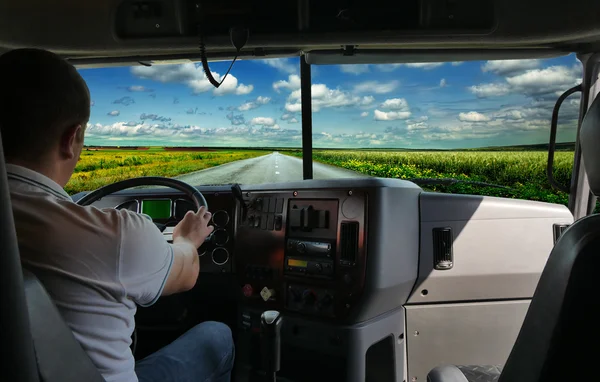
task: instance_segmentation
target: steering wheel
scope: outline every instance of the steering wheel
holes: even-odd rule
[[[193,201],[196,211],[203,206],[208,209],[206,200],[200,191],[187,183],[176,179],[161,177],[138,177],[117,182],[97,189],[87,194],[76,202],[78,205],[85,206],[89,205],[102,198],[115,192],[130,188],[142,186],[166,186],[181,191]],[[162,232],[166,227],[161,224],[155,223]]]

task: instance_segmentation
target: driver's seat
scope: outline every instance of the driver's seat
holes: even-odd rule
[[[497,382],[588,381],[600,380],[600,370],[597,365],[600,341],[599,317],[600,309],[600,281],[598,274],[600,267],[600,215],[596,214],[579,219],[563,233],[553,249],[543,271],[517,339],[504,367],[493,365],[443,365],[435,368],[428,375],[428,382]],[[581,124],[580,139],[585,168],[591,190],[596,196],[600,196],[600,97],[596,97]]]
[[[63,320],[52,300],[38,279],[30,271],[22,270],[13,218],[1,140],[0,136],[0,310],[0,327],[3,331],[0,346],[3,360],[7,366],[2,369],[3,380],[18,382],[104,382],[103,378]]]

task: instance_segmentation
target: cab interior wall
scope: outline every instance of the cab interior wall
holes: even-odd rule
[[[600,36],[600,29],[597,24],[599,13],[596,2],[592,0],[578,0],[565,3],[559,0],[545,1],[540,0],[528,1],[511,0],[487,2],[491,17],[490,28],[477,25],[477,14],[467,11],[481,2],[465,0],[455,2],[461,11],[461,23],[448,24],[437,19],[439,12],[446,12],[445,3],[437,0],[416,0],[407,2],[379,1],[374,4],[365,1],[353,2],[338,0],[327,5],[301,0],[295,3],[282,2],[252,3],[233,1],[219,3],[204,1],[198,2],[212,19],[233,20],[229,26],[217,23],[206,24],[206,47],[209,55],[213,52],[234,52],[227,30],[234,23],[250,25],[250,38],[244,50],[294,49],[306,52],[321,49],[336,49],[345,45],[365,45],[399,49],[416,48],[465,48],[474,49],[540,47],[562,49],[575,47],[581,51],[588,50]],[[196,2],[190,1],[162,2],[155,0],[149,4],[160,3],[167,10],[160,20],[169,31],[162,35],[140,24],[141,31],[132,31],[132,37],[124,38],[119,35],[118,19],[119,7],[129,2],[111,1],[78,2],[70,0],[48,3],[40,0],[10,1],[2,3],[0,21],[0,49],[33,46],[48,49],[71,58],[141,56],[197,53],[199,40],[194,25],[202,21],[203,15],[198,16],[190,9]],[[387,12],[396,15],[397,20],[388,18],[383,28],[366,23],[357,16],[366,12],[382,18]],[[278,19],[287,20],[281,26],[273,25],[268,32],[254,19],[263,19],[267,13],[279,14]],[[579,14],[577,18],[565,18],[568,8],[590,10]],[[348,10],[352,22],[342,23],[337,16],[340,10]],[[323,30],[324,20],[339,27],[336,32]],[[78,25],[78,33],[72,33],[72,25]],[[155,22],[151,18],[148,25],[155,29]],[[22,29],[23,24],[37,27]]]

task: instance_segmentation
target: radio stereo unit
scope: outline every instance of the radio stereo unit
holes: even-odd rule
[[[284,272],[288,274],[300,276],[304,276],[328,278],[332,278],[334,274],[333,247],[333,243],[292,239],[288,239],[286,249]]]
[[[285,261],[286,265],[285,269],[286,273],[301,275],[314,276],[333,277],[333,261],[321,260],[310,260],[298,258],[287,257]]]
[[[307,241],[303,240],[288,239],[287,244],[287,254],[296,256],[317,257],[326,257],[331,258],[332,254],[332,243]]]

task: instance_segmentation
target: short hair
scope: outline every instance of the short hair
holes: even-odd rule
[[[4,148],[4,155],[8,159],[36,160],[40,155],[45,155],[58,145],[61,137],[68,129],[79,124],[85,129],[90,116],[90,97],[89,90],[84,80],[72,65],[57,55],[45,50],[28,48],[12,50],[0,56],[0,131]]]

